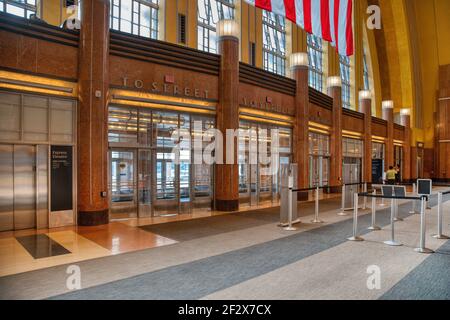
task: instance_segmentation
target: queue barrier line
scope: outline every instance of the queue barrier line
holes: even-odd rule
[[[429,198],[427,195],[421,195],[417,197],[399,196],[392,196],[376,195],[376,192],[372,193],[363,192],[365,193],[354,193],[354,199],[355,203],[353,217],[353,235],[346,240],[353,241],[364,241],[364,238],[361,237],[358,232],[358,200],[360,196],[365,197],[372,198],[372,225],[368,228],[371,230],[377,230],[375,223],[375,205],[373,199],[381,198],[384,199],[391,199],[391,212],[390,216],[391,232],[391,239],[387,241],[383,243],[390,246],[402,246],[403,244],[395,240],[395,230],[396,200],[420,200],[421,206],[420,215],[421,213],[420,232],[420,243],[418,248],[414,249],[415,252],[429,254],[434,252],[434,251],[426,247],[426,216],[425,218],[426,203]]]

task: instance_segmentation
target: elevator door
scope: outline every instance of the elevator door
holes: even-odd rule
[[[0,231],[28,229],[36,227],[36,147],[27,145],[0,145]]]

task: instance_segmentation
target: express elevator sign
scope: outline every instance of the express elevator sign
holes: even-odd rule
[[[73,210],[73,163],[72,146],[51,146],[51,211],[53,212],[58,211]]]

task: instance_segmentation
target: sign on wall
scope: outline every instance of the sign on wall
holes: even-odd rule
[[[50,157],[51,161],[51,211],[53,212],[58,211],[73,210],[73,161],[72,146],[51,146],[51,153]]]

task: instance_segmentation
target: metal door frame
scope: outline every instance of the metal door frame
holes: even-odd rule
[[[112,209],[113,205],[112,196],[112,152],[116,151],[117,152],[132,152],[133,156],[133,177],[134,183],[133,187],[134,191],[134,201],[136,208],[135,213],[136,211],[136,217],[139,217],[138,191],[137,174],[138,169],[137,166],[137,156],[138,150],[137,148],[115,147],[109,147],[108,152],[108,160],[109,158],[108,165],[108,184],[109,202],[110,206],[109,207],[109,213],[110,219],[115,220],[121,220],[112,218]],[[127,219],[132,218],[131,216]]]

